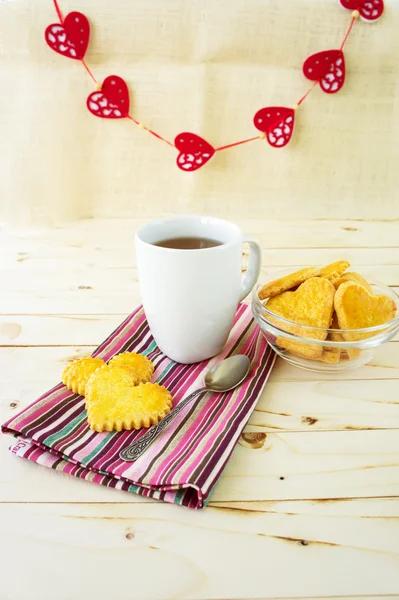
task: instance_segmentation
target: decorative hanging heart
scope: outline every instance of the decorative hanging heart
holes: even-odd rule
[[[345,62],[342,50],[333,49],[317,53],[310,56],[306,59],[303,65],[303,72],[306,77],[313,81],[318,81],[322,90],[327,93],[336,93],[342,88],[345,80]]]
[[[215,150],[206,140],[195,134],[189,132],[185,132],[176,136],[175,141],[175,147],[180,151],[176,161],[178,167],[182,170],[192,172],[202,167],[211,159],[215,152]]]
[[[62,23],[52,24],[47,27],[45,31],[45,39],[50,48],[62,55],[70,58],[79,60],[83,59],[88,46],[90,34],[90,27],[89,22],[86,16],[79,12],[72,12],[67,15]]]
[[[340,0],[341,5],[345,8],[351,10],[358,10],[362,19],[367,22],[373,22],[378,20],[382,16],[384,9],[384,4],[383,0]]]
[[[260,131],[266,134],[267,141],[272,146],[276,148],[286,146],[291,139],[294,127],[295,117],[295,111],[291,108],[274,106],[260,109],[254,116],[254,126]]]
[[[97,117],[114,119],[117,118],[124,118],[128,116],[130,104],[128,88],[124,80],[120,76],[112,75],[106,78],[103,83],[100,91],[95,91],[88,96],[86,104],[90,112]]]

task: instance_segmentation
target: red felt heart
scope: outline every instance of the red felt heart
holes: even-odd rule
[[[372,22],[378,20],[382,16],[384,9],[384,4],[383,0],[340,0],[341,5],[345,8],[351,10],[358,10],[363,21]]]
[[[62,24],[58,23],[49,25],[45,31],[45,39],[47,43],[53,50],[62,55],[74,59],[83,59],[88,46],[90,33],[90,27],[89,22],[85,15],[79,12],[71,12],[65,18]]]
[[[177,166],[184,171],[194,171],[205,165],[210,160],[216,151],[207,141],[193,133],[185,132],[176,136],[175,141],[175,146],[180,153],[177,158]]]
[[[343,51],[334,49],[334,50],[323,51],[312,55],[306,59],[303,65],[303,72],[306,77],[313,81],[318,81],[322,90],[327,93],[337,93],[342,87],[345,80],[345,63]]]
[[[86,104],[90,112],[94,115],[101,118],[123,118],[128,116],[130,103],[128,87],[123,79],[115,75],[111,75],[106,78],[103,83],[100,91],[95,91],[88,96]]]
[[[280,107],[267,107],[259,110],[255,115],[254,120],[254,124],[257,129],[265,133],[269,144],[274,147],[283,147],[288,144],[292,136],[295,118],[295,112],[292,108]]]

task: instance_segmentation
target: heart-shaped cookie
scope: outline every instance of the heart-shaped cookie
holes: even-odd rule
[[[303,65],[303,73],[309,80],[318,81],[322,90],[327,93],[336,93],[343,87],[345,79],[345,62],[342,50],[333,49],[317,53],[312,55],[306,59]]]
[[[176,136],[175,141],[175,146],[179,152],[177,159],[177,165],[181,170],[191,172],[196,170],[202,167],[211,159],[215,152],[215,150],[206,140],[195,134],[189,132],[185,132]]]
[[[259,296],[260,300],[277,296],[298,286],[312,277],[315,277],[319,275],[319,268],[313,266],[293,272],[288,275],[268,283],[263,286],[259,292]]]
[[[382,16],[384,9],[384,4],[383,0],[340,0],[341,5],[345,8],[351,10],[358,10],[363,21],[369,22],[373,22],[377,20]]]
[[[349,261],[340,260],[322,267],[319,272],[319,276],[330,280],[331,281],[341,276],[350,265]]]
[[[112,75],[106,78],[103,83],[100,91],[95,91],[88,96],[86,104],[90,112],[97,117],[114,119],[119,118],[124,118],[128,116],[130,104],[128,88],[124,80],[120,76]]]
[[[145,383],[150,382],[154,371],[154,364],[146,356],[132,352],[126,352],[115,355],[108,363],[110,368],[121,368],[128,369],[132,376],[137,380],[136,383]]]
[[[79,12],[71,12],[65,18],[62,24],[58,23],[49,25],[45,31],[45,39],[50,48],[62,55],[70,58],[80,60],[84,58],[88,46],[90,34],[90,27],[89,22],[86,16]]]
[[[359,274],[355,272],[347,272],[338,277],[330,279],[336,289],[338,289],[339,286],[348,281],[353,281],[361,285],[371,294],[374,294],[371,286],[366,279]]]
[[[265,306],[270,311],[277,315],[301,325],[328,329],[331,324],[333,309],[335,289],[331,282],[324,278],[320,277],[313,277],[308,279],[298,287],[296,291],[288,291],[269,299]],[[325,340],[328,332],[308,330],[307,336]],[[294,332],[295,327],[288,324],[280,325],[285,330]],[[307,330],[299,326],[299,330]]]
[[[282,107],[277,107],[273,106],[260,109],[255,115],[254,120],[255,127],[260,131],[266,134],[267,141],[272,146],[277,148],[286,146],[291,138],[293,133],[295,118],[295,112],[292,108]]]
[[[83,357],[72,362],[65,368],[62,374],[62,381],[71,391],[80,395],[85,395],[85,388],[92,374],[98,369],[102,367],[105,363],[101,358],[95,357]]]
[[[327,336],[327,330],[330,326],[332,318],[335,289],[331,282],[324,278],[313,276],[300,285],[296,291],[288,291],[269,299],[266,305],[266,309],[279,316],[294,322],[293,324],[286,323],[280,319],[268,316],[268,319],[280,329],[301,337],[311,338],[319,340],[325,340]],[[323,351],[322,345],[311,344],[279,337],[276,342],[282,347],[292,352],[300,352],[305,358],[319,358]],[[310,329],[306,326],[321,328],[318,330]]]
[[[364,286],[352,281],[348,281],[339,286],[335,294],[334,305],[337,316],[340,329],[359,329],[377,326],[391,321],[396,316],[396,305],[393,299],[388,296],[370,294]],[[353,341],[363,339],[378,334],[378,331],[369,333],[343,333],[344,339],[348,341]]]
[[[172,396],[166,388],[157,384],[149,383],[141,383],[135,386],[135,380],[132,376],[130,370],[126,368],[112,368],[106,365],[96,371],[90,378],[86,386],[86,405],[88,422],[91,429],[99,432],[106,431],[116,431],[146,428],[158,423],[165,416],[169,413],[172,405]]]

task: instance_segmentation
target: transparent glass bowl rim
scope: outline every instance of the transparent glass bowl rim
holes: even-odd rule
[[[324,328],[307,325],[290,320],[280,316],[268,310],[258,297],[258,293],[261,287],[260,283],[253,288],[252,295],[252,304],[254,315],[274,333],[280,337],[285,337],[292,340],[296,340],[306,341],[312,344],[333,347],[363,347],[371,345],[375,345],[375,342],[383,342],[386,337],[392,332],[399,328],[399,313],[391,321],[373,327],[354,329],[342,329]],[[293,326],[311,332],[346,334],[366,334],[375,333],[375,335],[369,337],[351,341],[347,340],[339,341],[324,340],[316,338],[309,338],[299,335],[293,334],[288,331],[278,329],[279,322],[283,325]],[[399,312],[399,297],[393,289],[379,282],[373,281],[369,281],[371,286],[376,286],[386,295],[392,298],[395,302]],[[267,319],[268,315],[272,318],[274,323]],[[276,279],[278,278],[278,274],[276,274]],[[374,341],[374,343],[368,343]]]

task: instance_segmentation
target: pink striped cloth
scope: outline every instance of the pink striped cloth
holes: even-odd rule
[[[173,362],[159,351],[150,332],[142,306],[134,312],[92,353],[107,361],[120,352],[133,351],[144,354],[153,361],[155,368],[153,380],[167,387],[171,391],[175,404],[202,385],[205,372],[213,365],[229,355],[240,353],[247,354],[251,360],[250,375],[243,384],[233,391],[222,394],[206,393],[202,399],[187,406],[141,457],[134,462],[125,462],[119,458],[119,451],[143,435],[146,430],[97,433],[88,428],[83,397],[71,392],[62,384],[57,385],[2,426],[2,432],[13,434],[18,438],[9,449],[13,454],[44,466],[100,484],[196,509],[204,507],[233,450],[236,443],[255,406],[274,364],[275,356],[253,319],[249,306],[240,303],[229,339],[222,353],[213,359],[192,365],[184,365]]]

